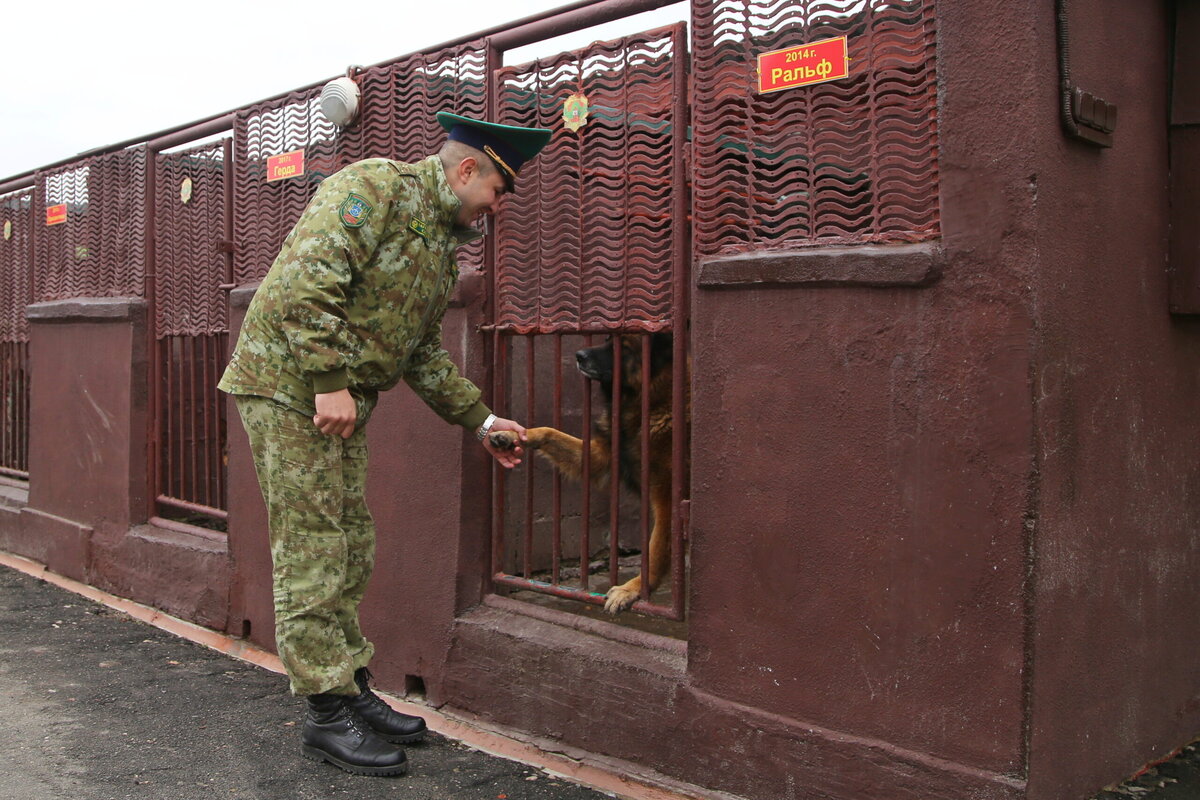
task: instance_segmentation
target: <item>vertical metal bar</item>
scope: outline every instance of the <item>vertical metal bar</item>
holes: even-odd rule
[[[649,576],[651,552],[651,528],[650,521],[651,513],[650,428],[651,334],[642,334],[640,338],[641,346],[641,382],[640,469],[640,500],[641,549],[642,553],[640,572],[641,581],[640,592],[641,600],[648,600],[650,596]]]
[[[691,233],[688,218],[690,203],[688,193],[690,160],[687,156],[689,119],[688,82],[689,69],[685,26],[681,24],[675,27],[672,47],[675,57],[673,177],[673,215],[674,219],[672,248],[673,288],[672,453],[671,518],[671,539],[672,611],[675,619],[683,619],[685,610],[685,526],[689,523],[684,505],[685,482],[688,478],[686,449],[689,445],[688,410],[690,372],[688,361],[689,302]]]
[[[5,377],[5,466],[14,469],[19,469],[18,427],[19,423],[21,378],[19,352],[19,344],[15,342],[4,342]]]
[[[7,400],[6,413],[6,420],[9,427],[8,435],[11,439],[12,456],[10,461],[6,462],[6,466],[18,471],[22,470],[20,440],[22,374],[23,370],[20,355],[21,342],[15,341],[5,343],[10,352],[11,365],[11,397]]]
[[[22,397],[22,458],[22,470],[29,471],[29,440],[30,426],[31,384],[30,345],[27,339],[22,345],[23,382]]]
[[[169,496],[181,496],[183,486],[187,478],[186,472],[185,433],[187,418],[185,409],[187,401],[185,382],[187,373],[186,344],[185,337],[179,335],[172,337],[174,342],[173,354],[175,358],[176,384],[170,408],[175,410],[174,431],[170,439],[174,454],[174,479],[165,493]]]
[[[216,332],[205,335],[205,357],[203,367],[206,417],[205,424],[205,445],[204,449],[206,482],[206,504],[215,507],[220,508],[220,501],[217,493],[219,481],[218,477],[219,463],[216,456],[218,438],[217,427],[217,405],[220,399],[215,387],[217,379],[215,372],[217,337]]]
[[[504,544],[503,529],[503,503],[502,494],[498,485],[500,469],[494,462],[488,468],[493,479],[485,483],[486,500],[491,510],[491,568],[488,579],[502,571],[502,557]],[[492,219],[497,229],[483,239],[483,267],[486,276],[483,315],[485,323],[495,324],[497,320],[496,308],[497,274],[495,251],[495,239],[499,232],[503,211]],[[496,71],[500,65],[501,58],[499,50],[488,40],[484,52],[484,65],[485,119],[496,120]],[[484,385],[490,389],[489,403],[493,408],[497,408],[498,386],[497,366],[500,331],[494,331],[491,336],[484,334]],[[494,591],[494,585],[489,587]]]
[[[210,483],[208,505],[218,508],[223,508],[220,492],[220,421],[219,408],[221,399],[215,385],[219,379],[218,373],[220,333],[215,332],[207,337],[208,345],[208,355],[205,362],[207,403],[211,412],[206,435],[207,472]]]
[[[5,367],[4,422],[4,466],[14,470],[20,470],[19,462],[18,431],[20,407],[20,371],[19,344],[14,341],[7,341],[3,343]]]
[[[5,453],[4,466],[14,470],[19,470],[19,427],[21,368],[19,356],[19,344],[15,341],[3,342],[5,367],[4,424],[4,447]]]
[[[14,387],[15,377],[13,353],[10,341],[1,341],[0,346],[0,389],[3,405],[2,429],[0,429],[0,466],[10,469],[15,469],[14,451],[12,446],[13,438],[12,433],[14,425],[15,397]]]
[[[222,396],[218,395],[218,445],[216,449],[219,507],[222,511],[228,511],[227,477],[226,472],[227,428],[226,404]],[[216,365],[216,369],[214,373],[214,387],[220,378],[224,364],[224,355],[227,351],[228,345],[228,334],[223,332],[218,337],[218,351],[220,359]]]
[[[3,342],[3,389],[4,395],[3,466],[11,469],[16,468],[15,430],[16,418],[16,387],[18,376],[16,369],[16,355],[12,342]]]
[[[203,472],[203,498],[196,501],[210,506],[214,505],[212,494],[212,464],[210,455],[211,445],[210,427],[211,425],[209,409],[211,404],[210,399],[214,393],[209,377],[209,346],[210,336],[206,333],[200,336],[201,360],[199,366],[200,382],[201,386],[200,399],[201,410],[200,419],[201,436],[199,444],[198,462]]]
[[[146,276],[145,281],[145,292],[147,313],[146,352],[150,357],[147,369],[151,400],[148,428],[146,462],[150,489],[147,499],[147,513],[150,517],[156,514],[158,497],[161,492],[161,478],[159,466],[162,460],[160,441],[163,410],[162,388],[159,383],[161,370],[159,362],[157,342],[158,326],[156,242],[157,236],[157,172],[158,152],[146,148],[146,217],[147,225],[145,248]]]
[[[187,366],[188,390],[185,401],[182,405],[181,411],[186,421],[183,446],[186,457],[185,473],[188,485],[181,487],[180,499],[196,502],[199,488],[199,478],[197,425],[199,416],[197,407],[200,394],[197,377],[197,353],[198,337],[193,334],[183,337],[188,353],[186,358]]]
[[[531,465],[527,465],[525,472],[525,524],[523,548],[524,577],[529,580],[532,576],[533,544],[534,492],[534,471]],[[535,335],[531,333],[526,336],[526,420],[534,414],[536,381],[535,364]]]
[[[228,136],[223,142],[223,166],[222,175],[224,199],[224,241],[228,243],[225,249],[225,285],[233,285],[235,272],[234,268],[235,238],[233,222],[234,188],[233,138]],[[223,397],[217,392],[219,432],[218,437],[218,472],[220,508],[228,512],[227,483],[227,471],[224,458],[228,440],[226,412],[226,404]],[[227,306],[223,328],[219,338],[220,343],[217,372],[218,379],[223,368],[229,340],[230,323]]]
[[[609,492],[610,564],[610,586],[617,586],[619,582],[619,494],[620,475],[621,429],[620,423],[621,411],[622,347],[620,334],[614,333],[611,338],[613,364],[612,368],[611,407],[611,442]]]
[[[2,394],[4,407],[3,416],[3,428],[0,432],[0,449],[3,467],[15,468],[12,431],[14,423],[14,404],[15,396],[13,392],[14,370],[13,366],[12,349],[9,342],[0,342],[0,390]]]
[[[176,338],[169,336],[162,336],[164,382],[160,389],[163,395],[162,443],[159,450],[163,465],[163,481],[159,488],[159,494],[170,494],[175,484],[175,460],[174,456],[175,426],[175,418],[174,409],[177,404],[175,388],[177,371],[175,355]]]
[[[31,194],[26,226],[28,241],[27,286],[27,304],[33,304],[37,297],[35,278],[36,272],[37,240],[34,209],[38,207],[36,201],[39,189],[44,179],[39,175]],[[21,441],[23,470],[29,471],[29,432],[30,388],[31,378],[30,371],[28,322],[23,325],[25,332],[22,350],[22,363],[23,373],[22,402],[23,408]]]
[[[162,382],[159,389],[162,393],[161,441],[159,448],[159,455],[162,465],[161,483],[159,487],[159,494],[169,494],[173,484],[174,467],[173,448],[175,421],[174,409],[176,403],[174,386],[176,381],[175,352],[175,341],[173,337],[165,336],[160,338],[162,353]]]
[[[15,470],[20,470],[20,429],[22,370],[20,355],[20,343],[15,341],[5,343],[5,354],[7,381],[5,396],[5,421],[6,455],[5,466]]]
[[[505,470],[493,464],[493,516],[494,526],[493,549],[493,575],[504,571],[504,550],[506,546],[504,534],[505,522]],[[503,410],[502,400],[504,389],[503,377],[507,368],[506,348],[500,332],[496,331],[494,335],[494,345],[496,366],[495,375],[495,387],[493,395],[493,408]]]
[[[551,584],[558,585],[560,581],[560,571],[562,555],[562,482],[561,473],[554,469],[552,477],[552,570]],[[558,332],[554,334],[554,375],[553,426],[556,430],[562,430],[563,377],[562,372],[562,333]],[[581,560],[581,569],[585,566]]]
[[[581,577],[581,591],[589,592],[590,576],[590,522],[592,489],[591,468],[591,392],[592,382],[585,376],[580,373],[578,378],[582,389],[582,455],[581,478],[582,493],[581,502],[580,555]],[[584,341],[584,348],[592,346],[592,338],[589,334]]]

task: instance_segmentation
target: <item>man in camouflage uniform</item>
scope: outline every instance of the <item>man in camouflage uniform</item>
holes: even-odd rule
[[[462,377],[441,344],[441,321],[458,274],[454,248],[481,235],[468,225],[481,213],[494,213],[504,192],[512,190],[518,169],[545,145],[551,131],[502,126],[439,112],[438,119],[450,136],[439,153],[412,164],[374,158],[352,164],[322,182],[250,303],[233,356],[218,387],[234,396],[248,435],[269,518],[277,647],[295,694],[307,696],[309,706],[302,733],[303,754],[359,774],[396,775],[406,771],[406,755],[396,744],[418,740],[426,733],[424,719],[397,713],[369,689],[367,667],[374,649],[359,627],[358,609],[373,567],[375,532],[365,500],[367,454],[365,426],[379,393],[403,380],[444,420],[471,430],[501,465],[515,467],[521,453],[494,450],[486,435],[489,429],[525,433],[521,424],[492,415],[474,384]]]

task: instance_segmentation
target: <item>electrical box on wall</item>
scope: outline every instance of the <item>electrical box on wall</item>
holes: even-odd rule
[[[1171,313],[1200,314],[1200,48],[1195,47],[1195,42],[1200,41],[1200,3],[1180,2],[1175,4],[1175,22],[1169,128],[1170,192],[1170,222],[1171,226],[1169,258]]]

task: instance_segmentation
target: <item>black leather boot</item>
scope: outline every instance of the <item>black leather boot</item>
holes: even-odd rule
[[[380,776],[402,775],[407,769],[407,759],[403,750],[382,740],[356,714],[348,704],[349,696],[319,694],[308,697],[308,710],[302,730],[302,753],[307,758],[331,763],[348,772],[361,775]]]
[[[368,669],[364,667],[355,671],[355,680],[360,689],[359,696],[347,698],[348,706],[365,721],[378,736],[389,742],[398,743],[409,743],[418,741],[424,737],[427,729],[424,719],[418,716],[406,715],[393,710],[389,705],[370,690],[368,683],[372,676]]]

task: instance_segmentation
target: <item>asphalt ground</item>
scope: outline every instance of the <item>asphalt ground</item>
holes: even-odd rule
[[[395,778],[360,777],[301,757],[298,738],[305,702],[288,694],[285,676],[181,637],[31,575],[0,564],[0,800],[332,800],[338,798],[424,800],[595,800],[621,796],[683,797],[665,792],[613,793],[587,788],[539,767],[491,755],[431,731],[424,742],[408,746],[409,774]],[[1093,800],[1200,800],[1200,740],[1127,781],[1097,793]]]
[[[288,694],[285,677],[176,636],[117,611],[10,568],[0,567],[0,800],[234,800],[312,800],[396,798],[431,800],[597,800],[615,795],[586,788],[525,764],[489,755],[432,732],[424,742],[408,746],[409,775],[395,778],[360,777],[300,756],[299,729],[305,702]]]

